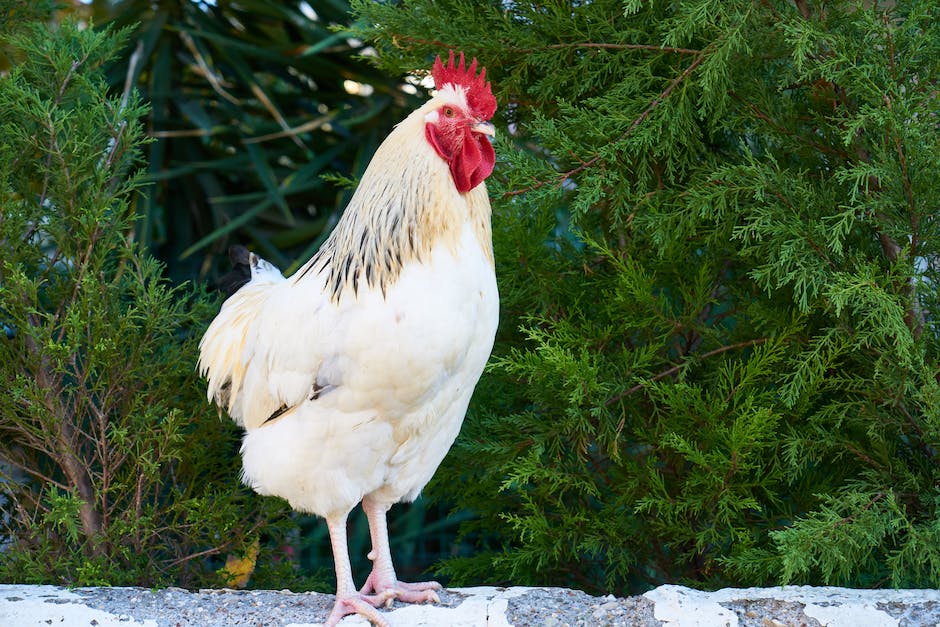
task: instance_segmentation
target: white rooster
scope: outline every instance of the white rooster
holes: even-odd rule
[[[452,50],[446,66],[438,56],[432,70],[437,94],[398,125],[377,150],[338,225],[319,251],[289,279],[262,258],[249,255],[250,279],[227,300],[200,342],[199,370],[208,380],[208,395],[246,430],[242,446],[243,480],[260,494],[282,496],[297,510],[326,518],[335,562],[337,597],[326,625],[335,625],[344,615],[357,613],[380,625],[387,625],[376,608],[394,599],[410,602],[438,601],[436,582],[404,583],[398,580],[391,560],[385,514],[395,502],[414,500],[435,472],[458,433],[472,394],[490,353],[498,322],[498,299],[491,240],[491,209],[484,182],[494,168],[495,156],[489,140],[496,103],[483,69],[476,75],[476,59],[466,68],[462,52],[456,65]],[[361,501],[371,531],[373,568],[361,591],[355,588],[347,549],[346,522],[350,511]]]

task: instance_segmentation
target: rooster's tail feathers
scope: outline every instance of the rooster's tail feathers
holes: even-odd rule
[[[200,341],[198,368],[200,375],[208,379],[207,398],[223,408],[241,425],[242,419],[234,409],[243,384],[249,359],[245,349],[254,324],[273,288],[285,279],[276,267],[251,252],[247,256],[251,279],[236,288],[226,301]]]

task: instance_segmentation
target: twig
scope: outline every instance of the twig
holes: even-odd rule
[[[834,270],[838,270],[838,266],[829,256],[825,251],[813,238],[808,232],[803,233],[805,239],[817,254]],[[775,197],[796,215],[799,217],[799,211],[789,200],[783,193],[778,190],[769,190],[771,195]]]
[[[239,100],[228,92],[222,85],[222,79],[216,76],[209,67],[202,55],[196,46],[192,36],[188,33],[184,31],[180,33],[180,37],[184,44],[192,54],[198,68],[197,73],[201,73],[209,82],[214,91],[234,105],[241,106],[242,104]]]
[[[64,492],[70,491],[70,487],[23,463],[19,462],[14,459],[8,457],[3,460],[9,464],[16,467],[21,471],[34,477],[40,480],[44,483],[58,488]]]
[[[810,19],[812,16],[812,12],[805,0],[795,0],[795,4],[799,11],[801,15],[804,19]]]
[[[121,111],[126,110],[134,84],[137,72],[137,67],[143,55],[143,40],[139,40],[136,47],[129,60],[120,106]]]
[[[703,50],[645,44],[623,44],[580,42],[573,43],[567,43],[553,44],[543,47],[547,49],[582,48],[612,49],[617,50],[639,50],[659,52],[669,52],[677,54],[692,54],[699,55]],[[539,48],[531,48],[529,49],[516,49],[521,52],[534,52]]]
[[[682,81],[686,79],[705,58],[705,52],[701,51],[692,63],[664,89],[630,125],[623,134],[612,143],[620,143],[627,137],[648,118],[656,107],[663,102]],[[578,167],[556,176],[556,186],[560,186],[565,181],[597,163],[601,158],[601,153],[595,153],[593,157],[581,163]],[[538,189],[551,181],[538,181],[532,185],[526,188],[510,191],[503,194],[504,198],[510,197]]]
[[[625,391],[618,394],[612,397],[605,402],[605,406],[609,406],[625,397],[633,394],[640,390],[648,383],[657,381],[672,375],[676,373],[684,367],[690,364],[690,360],[687,360],[655,375],[647,381],[638,384]],[[760,345],[765,343],[771,339],[766,337],[764,338],[759,338],[719,347],[697,356],[700,361],[722,353],[743,348]]]
[[[250,85],[251,91],[275,120],[285,133],[302,150],[306,149],[306,146],[296,133],[293,132],[290,126],[272,101],[267,96],[257,83],[252,82]]]
[[[173,567],[185,562],[196,558],[220,553],[223,549],[223,547],[214,547],[193,554],[181,557],[169,563],[168,566]]]
[[[901,170],[903,187],[910,217],[911,234],[910,249],[910,257],[916,259],[920,242],[919,217],[916,207],[906,156],[899,132],[894,133],[894,143]],[[918,307],[916,291],[916,285],[912,279],[907,290],[910,304],[905,316],[905,322],[912,332],[915,339],[919,339],[926,323],[924,312]],[[896,85],[900,84],[895,61],[895,45],[886,12],[883,19],[888,46],[887,50],[890,72]],[[892,102],[888,94],[884,94],[884,101],[888,110],[892,111]]]
[[[883,491],[874,495],[858,512],[865,512],[872,508],[875,504],[888,495]],[[843,525],[855,522],[857,516],[847,516],[834,523],[831,529],[833,530]]]
[[[774,120],[765,112],[755,104],[746,100],[733,90],[731,90],[727,93],[733,98],[748,108],[759,119],[764,121],[780,134],[791,137],[817,151],[823,153],[831,154],[846,158],[850,156],[848,152],[834,147],[818,143],[783,126]]]
[[[331,113],[298,125],[300,126],[286,128],[282,131],[243,139],[241,143],[248,144],[259,143],[270,140],[289,136],[293,137],[299,134],[314,130],[329,122],[335,117],[336,113]]]
[[[561,43],[532,48],[511,47],[507,48],[514,53],[530,53],[547,49],[586,48],[623,50],[641,50],[657,52],[669,52],[679,54],[701,54],[701,50],[649,44],[626,44],[583,42],[570,42],[568,43]],[[392,36],[392,42],[395,47],[401,48],[400,42],[406,42],[448,49],[458,49],[460,46],[439,41],[413,37],[401,34]]]

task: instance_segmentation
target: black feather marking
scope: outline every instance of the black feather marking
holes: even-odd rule
[[[300,272],[298,272],[296,276],[295,282],[300,279],[304,277],[307,273],[314,269],[317,265],[321,265],[316,260],[305,265]]]
[[[229,403],[232,380],[228,378],[220,387],[217,396],[217,401],[220,406],[227,407]]]
[[[316,274],[328,267],[333,257],[331,243],[329,239],[321,248],[301,270],[295,274],[295,282],[305,276],[312,271]]]
[[[285,405],[281,405],[278,409],[273,412],[268,418],[263,421],[262,425],[273,421],[291,409]]]

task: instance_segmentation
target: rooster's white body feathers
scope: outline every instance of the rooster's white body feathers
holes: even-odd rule
[[[498,320],[498,300],[491,240],[490,206],[484,182],[495,166],[495,152],[485,136],[494,134],[490,121],[497,104],[475,60],[467,68],[462,53],[458,65],[452,51],[446,65],[439,57],[431,70],[438,93],[399,124],[376,151],[339,223],[315,256],[289,278],[255,255],[247,255],[251,279],[227,299],[200,343],[199,371],[208,379],[208,395],[246,430],[242,445],[243,479],[259,493],[284,497],[295,509],[324,516],[328,525],[337,579],[336,602],[325,624],[334,627],[346,614],[358,613],[378,625],[388,625],[376,608],[397,599],[407,602],[439,601],[436,582],[405,583],[396,579],[385,518],[393,502],[413,500],[433,475],[457,435],[472,394],[492,348]],[[347,515],[360,501],[370,525],[373,567],[361,589],[355,588],[346,539]]]
[[[492,348],[498,317],[498,299],[490,240],[489,203],[483,184],[462,195],[454,189],[447,166],[428,146],[421,129],[430,108],[427,104],[403,121],[377,151],[341,221],[321,252],[289,279],[258,257],[251,255],[251,280],[225,302],[200,344],[200,371],[209,379],[208,394],[247,430],[242,445],[244,480],[258,492],[287,498],[293,508],[327,517],[344,515],[366,496],[385,503],[413,500],[431,477],[457,435],[473,391]],[[402,189],[390,190],[381,173],[382,163],[406,159],[415,176],[397,182]]]

